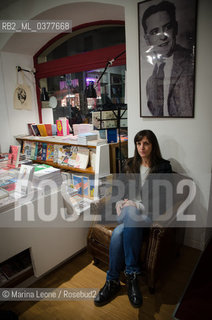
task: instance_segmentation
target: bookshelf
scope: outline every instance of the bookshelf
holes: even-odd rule
[[[54,167],[72,172],[76,174],[76,173],[88,175],[94,175],[94,198],[98,198],[98,191],[97,193],[99,182],[99,178],[104,177],[110,175],[110,154],[109,145],[107,143],[95,146],[89,145],[82,145],[65,141],[65,143],[62,138],[47,137],[49,138],[41,137],[42,138],[31,136],[24,137],[16,137],[16,140],[20,143],[23,148],[24,141],[33,142],[51,144],[53,145],[68,146],[88,148],[90,150],[95,150],[95,168],[88,166],[86,169],[76,168],[72,166],[62,165],[52,161],[33,160],[33,162],[43,164],[47,164]]]

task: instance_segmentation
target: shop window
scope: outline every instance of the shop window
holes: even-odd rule
[[[76,31],[61,38],[56,40],[47,47],[42,50],[34,57],[36,72],[37,93],[39,109],[39,114],[41,119],[41,108],[52,107],[54,122],[60,117],[66,116],[71,124],[91,121],[92,111],[100,109],[115,109],[117,105],[123,105],[125,102],[125,71],[126,67],[125,40],[125,29],[123,24],[119,25],[111,25],[90,26]],[[108,68],[98,83],[96,82],[102,74],[108,61],[118,57]],[[93,97],[88,93],[91,89],[96,93]]]
[[[48,94],[47,101],[45,101],[45,97],[43,97],[42,106],[47,107],[51,106],[51,97],[55,97],[57,102],[57,104],[52,106],[53,108],[53,114],[54,122],[60,117],[68,117],[70,124],[76,123],[80,123],[84,121],[91,121],[91,112],[100,109],[111,109],[115,107],[115,105],[121,105],[125,103],[125,65],[108,68],[101,79],[101,81],[97,83],[97,81],[105,68],[101,68],[93,70],[80,72],[70,73],[63,75],[41,79],[40,82],[40,87],[43,87]],[[94,94],[92,95],[87,94],[87,93],[91,86]]]

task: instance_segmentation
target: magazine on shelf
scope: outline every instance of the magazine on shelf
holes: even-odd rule
[[[77,155],[78,149],[79,148],[75,146],[71,146],[70,149],[70,156],[68,161],[68,165],[74,167],[76,162]]]
[[[26,159],[30,159],[31,157],[31,143],[33,142],[29,141],[24,141],[23,150],[24,155],[25,153]]]
[[[42,152],[41,159],[42,161],[46,161],[47,151],[47,145],[48,144],[44,143],[42,145]]]
[[[54,145],[52,144],[47,144],[47,150],[46,161],[53,162],[54,158]]]
[[[68,161],[69,163],[70,153],[70,146],[60,146],[58,152],[58,164],[65,166],[68,166],[69,165]]]
[[[74,163],[74,168],[86,169],[88,165],[89,157],[89,150],[88,148],[80,147],[78,149],[75,165]]]
[[[36,144],[38,143],[34,142],[31,142],[31,148],[30,159],[32,160],[36,160],[37,156],[36,151]]]

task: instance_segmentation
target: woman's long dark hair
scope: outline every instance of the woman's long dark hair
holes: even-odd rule
[[[152,145],[152,151],[150,155],[150,166],[151,170],[149,171],[153,171],[162,158],[160,149],[157,138],[156,137],[154,133],[150,130],[142,130],[137,133],[134,138],[135,149],[134,153],[134,157],[129,160],[126,166],[126,172],[138,173],[140,172],[141,158],[137,150],[137,147],[136,143],[140,141],[141,141],[145,136]]]

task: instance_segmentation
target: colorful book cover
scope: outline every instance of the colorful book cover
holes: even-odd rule
[[[40,136],[40,133],[36,124],[32,124],[31,127],[33,132],[35,136]]]
[[[63,131],[62,120],[56,120],[57,130],[57,135],[59,136],[63,136]]]
[[[34,135],[33,136],[35,135],[33,130],[32,129],[32,125],[36,123],[29,123],[27,124],[28,128],[28,131],[30,136]]]
[[[52,125],[50,124],[44,124],[45,128],[46,128],[47,136],[52,136]]]
[[[90,194],[90,198],[93,199],[94,197],[94,182],[95,184],[94,178],[92,179],[91,177],[89,180]]]
[[[42,144],[43,143],[39,142],[37,144],[37,160],[42,160]]]
[[[36,142],[31,142],[31,150],[30,159],[32,160],[36,160]]]
[[[62,160],[61,165],[67,166],[69,165],[68,161],[69,163],[70,153],[70,147],[68,146],[63,146],[62,156]]]
[[[47,145],[48,144],[44,143],[42,145],[42,154],[41,159],[42,161],[46,161],[47,151]]]
[[[116,143],[117,141],[117,129],[107,129],[107,142],[110,143]]]
[[[37,124],[37,126],[41,136],[47,136],[47,132],[44,124]]]
[[[14,168],[18,167],[19,162],[20,150],[21,147],[19,146],[10,145],[8,159],[8,167]]]
[[[57,135],[60,136],[65,136],[69,134],[69,123],[68,119],[64,117],[65,118],[61,118],[58,120],[56,120],[57,130]]]
[[[74,174],[72,175],[73,187],[78,190],[78,194],[83,195],[83,180],[82,178],[84,177],[77,175]]]
[[[57,135],[57,125],[56,124],[52,124],[52,134],[53,136]]]
[[[47,150],[46,161],[52,161],[53,163],[54,157],[54,145],[50,144],[47,145]]]
[[[83,194],[85,197],[89,197],[90,195],[89,181],[89,177],[83,176],[82,181],[83,179]]]
[[[26,158],[26,159],[30,159],[31,157],[31,142],[29,141],[24,141],[23,153],[25,154]]]
[[[68,165],[71,166],[75,167],[74,166],[76,162],[78,147],[74,146],[73,145],[70,149],[70,156],[68,161]]]

